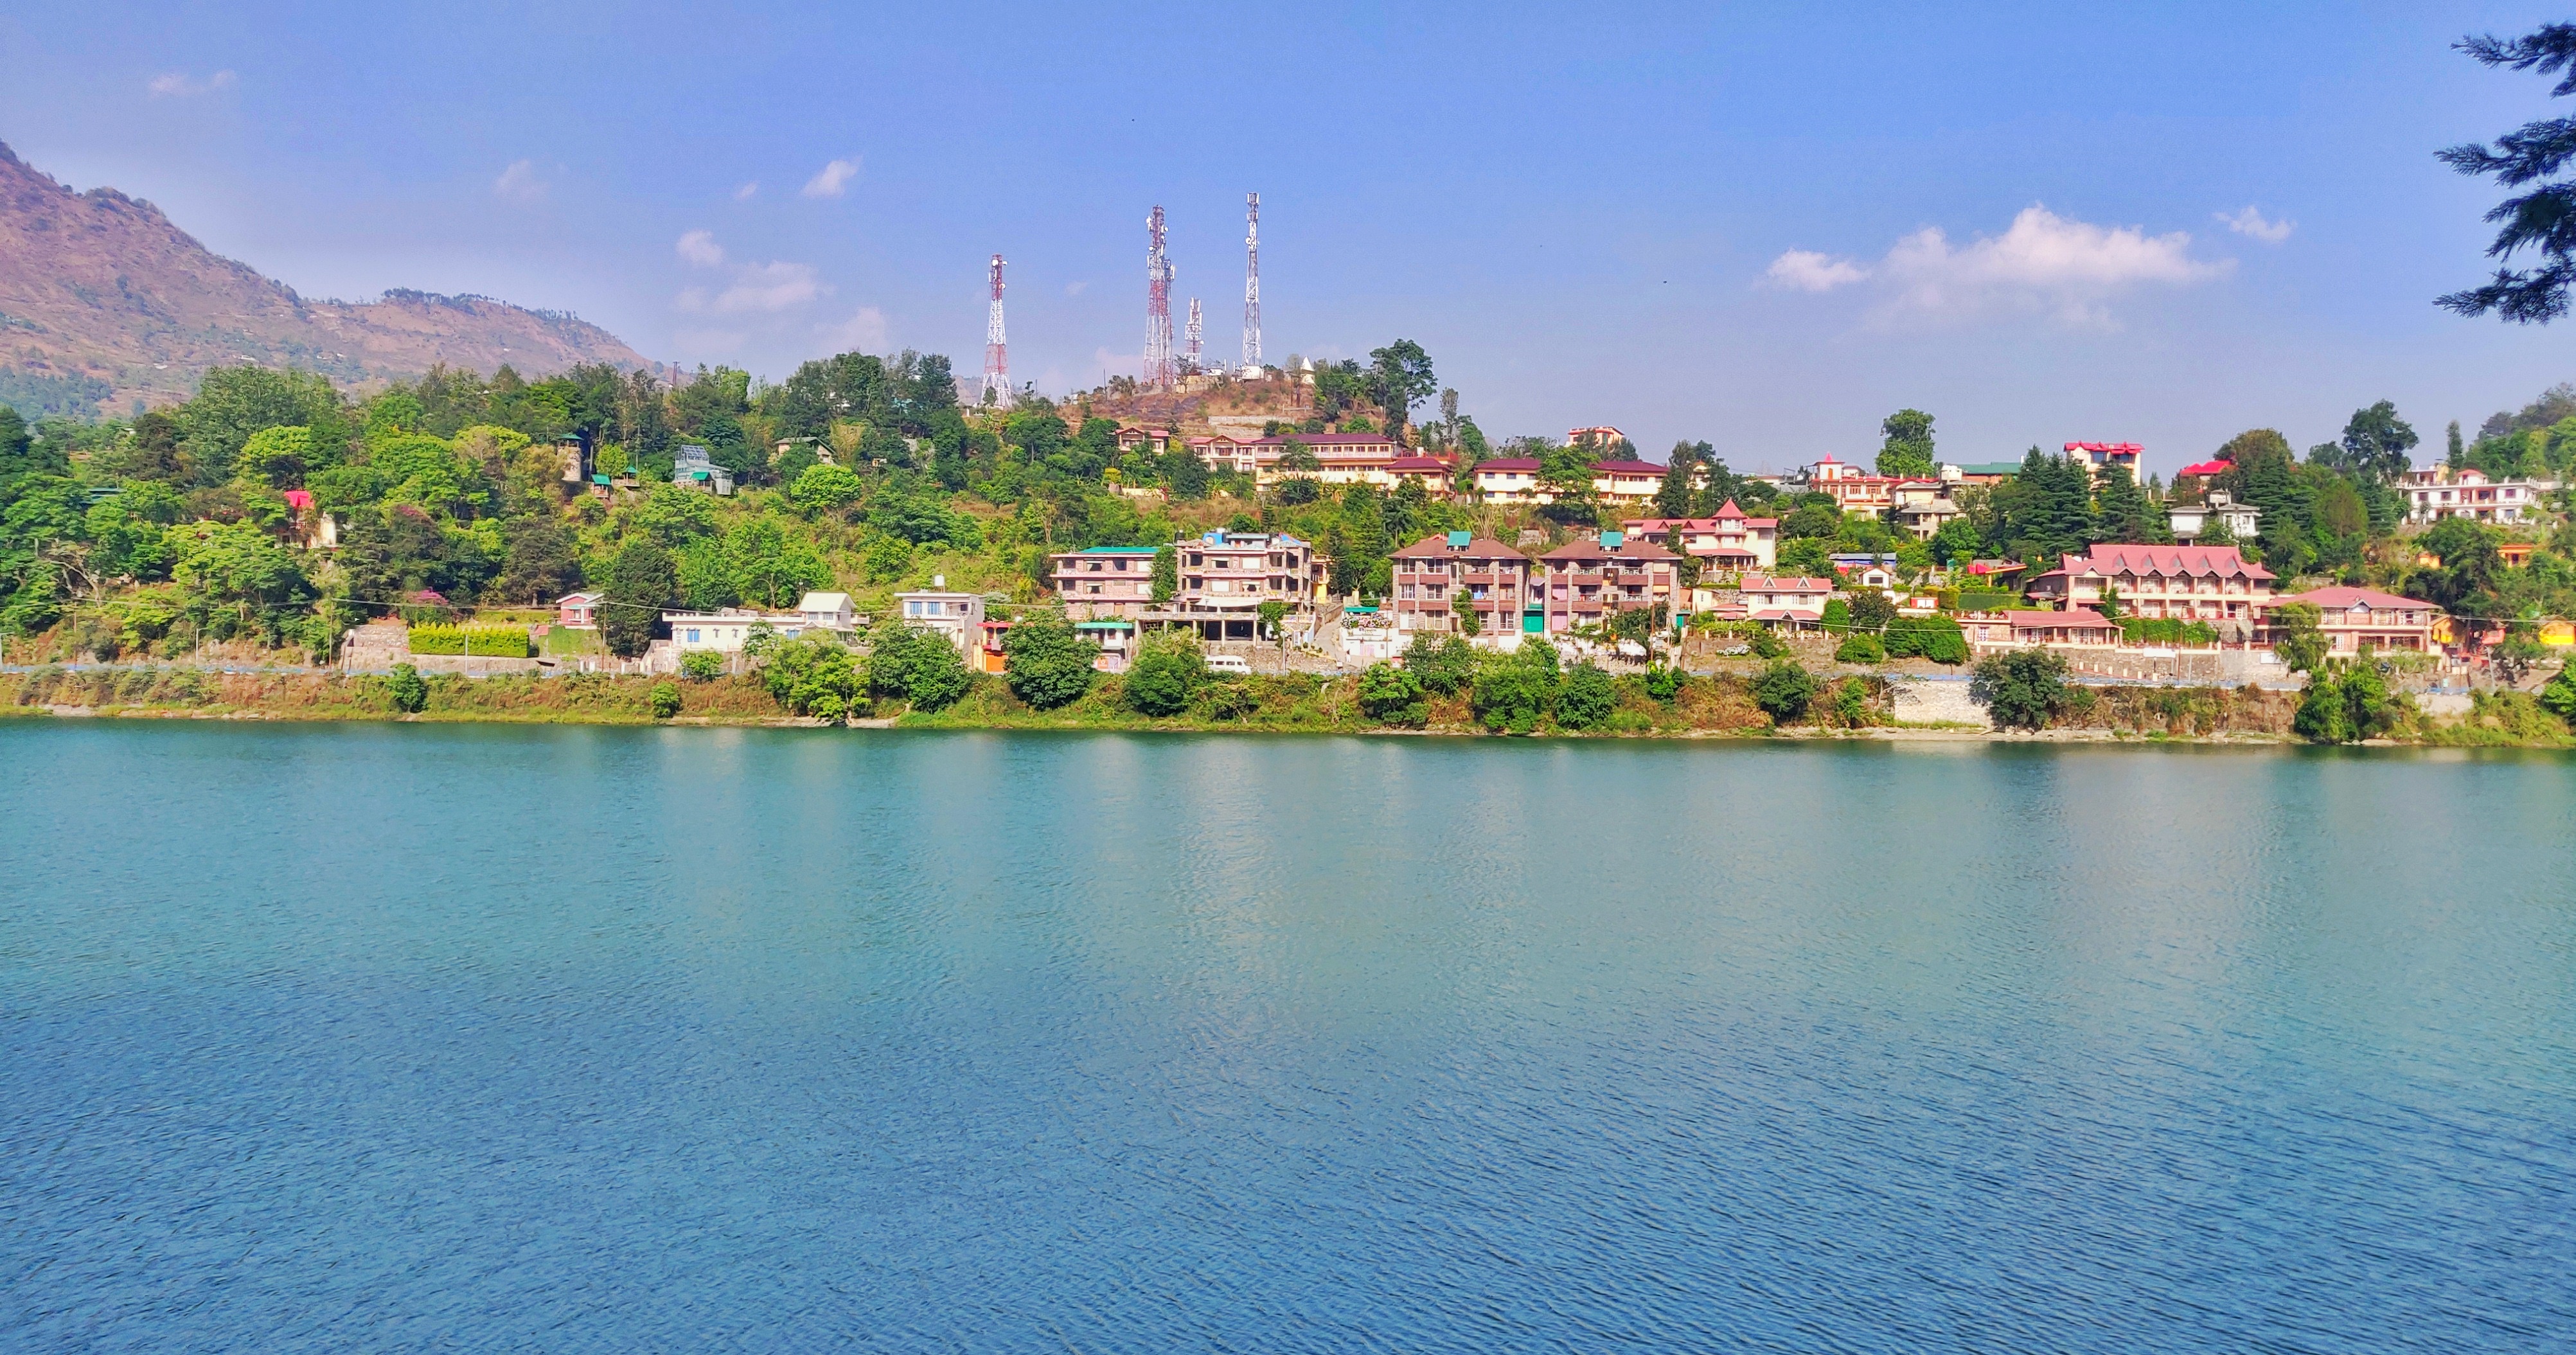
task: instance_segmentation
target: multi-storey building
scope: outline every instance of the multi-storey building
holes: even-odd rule
[[[1674,607],[1677,602],[1679,556],[1652,541],[1628,538],[1621,532],[1602,532],[1598,540],[1575,540],[1539,558],[1537,584],[1542,593],[1543,629],[1552,633],[1601,622],[1616,612],[1656,606]]]
[[[1287,433],[1248,439],[1216,435],[1188,439],[1187,447],[1212,469],[1252,475],[1260,486],[1273,483],[1283,474],[1303,475],[1325,484],[1343,485],[1361,483],[1385,486],[1393,483],[1389,464],[1413,454],[1388,436],[1374,433]],[[1292,439],[1315,458],[1316,468],[1284,472],[1278,464]]]
[[[1472,473],[1473,484],[1481,498],[1494,503],[1553,503],[1556,493],[1541,481],[1542,462],[1536,458],[1504,457],[1478,462]],[[1668,467],[1636,460],[1606,460],[1593,463],[1592,489],[1597,498],[1612,503],[1641,503],[1655,496]]]
[[[2246,560],[2236,547],[2102,544],[2085,554],[2064,556],[2059,566],[2030,581],[2030,594],[2068,608],[2098,605],[2109,593],[2126,613],[2144,617],[2236,623],[2236,638],[2248,638],[2263,626],[2263,616],[2274,604],[2274,574]]]
[[[1152,572],[1155,547],[1095,547],[1050,555],[1050,578],[1069,621],[1133,619],[1152,605]]]
[[[1667,466],[1631,459],[1595,461],[1593,487],[1596,497],[1608,503],[1641,503],[1651,499],[1656,494],[1667,471]]]
[[[2063,445],[2064,454],[2071,459],[2082,459],[2097,480],[2106,471],[2115,467],[2126,470],[2132,479],[2136,479],[2142,445],[2133,443],[2069,442]]]
[[[1535,567],[1525,555],[1496,541],[1461,531],[1427,537],[1391,554],[1393,569],[1393,607],[1399,632],[1462,632],[1456,598],[1466,596],[1478,618],[1477,634],[1491,636],[1539,629],[1544,623],[1534,582]]]
[[[1891,515],[1895,525],[1920,540],[1929,541],[1946,523],[1966,516],[1952,497],[1952,481],[1937,479],[1902,479],[1891,488]]]
[[[1843,512],[1880,513],[1894,506],[1894,489],[1901,482],[1899,477],[1876,475],[1827,455],[1804,468],[1802,479],[1804,491],[1831,495]]]
[[[1215,530],[1177,544],[1179,588],[1172,604],[1184,622],[1194,625],[1206,639],[1257,639],[1258,608],[1265,601],[1280,601],[1296,613],[1310,610],[1323,576],[1323,563],[1311,545],[1287,534],[1243,533]]]
[[[1835,588],[1830,579],[1801,576],[1766,576],[1749,574],[1742,577],[1732,606],[1722,603],[1713,609],[1724,617],[1772,623],[1819,622]]]
[[[1774,518],[1748,516],[1730,499],[1712,516],[1703,518],[1641,518],[1622,522],[1626,535],[1667,543],[1678,532],[1684,554],[1701,561],[1705,570],[1728,573],[1771,568],[1776,562],[1778,521]]]
[[[2427,524],[2448,517],[2464,517],[2484,522],[2507,523],[2524,521],[2545,495],[2559,486],[2555,481],[2514,478],[2497,479],[2471,466],[2454,471],[2445,465],[2409,471],[2401,487],[2408,504],[2408,521]]]
[[[2432,603],[2360,587],[2336,586],[2276,598],[2276,604],[2306,603],[2319,608],[2321,629],[2334,653],[2350,655],[2364,648],[2429,652],[2435,647],[2434,632],[2444,613]],[[2277,626],[2258,638],[2268,641],[2278,640]],[[2269,616],[2276,622],[2279,614],[2277,605]]]

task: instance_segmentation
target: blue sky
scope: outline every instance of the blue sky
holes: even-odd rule
[[[1656,458],[1677,438],[1707,438],[1740,469],[1871,453],[1883,414],[1909,404],[1935,413],[1944,457],[1986,461],[2073,439],[2138,440],[2167,474],[2246,426],[2278,426],[2299,446],[2332,437],[2355,406],[2391,397],[2428,441],[2576,375],[2575,331],[2455,319],[2429,299],[2480,279],[2492,188],[2445,171],[2430,152],[2553,112],[2541,79],[2487,72],[2447,49],[2465,31],[2519,32],[2560,14],[2521,6],[2158,4],[2090,14],[2059,4],[1564,7],[876,6],[448,5],[376,16],[333,5],[26,6],[0,20],[0,141],[79,189],[106,183],[154,200],[208,244],[316,296],[359,297],[406,285],[576,311],[659,359],[735,363],[772,377],[838,347],[923,348],[980,367],[985,257],[1009,256],[1013,373],[1054,393],[1135,367],[1143,341],[1143,217],[1158,202],[1171,218],[1176,324],[1190,294],[1204,298],[1213,355],[1239,345],[1243,192],[1262,192],[1266,355],[1358,356],[1396,336],[1420,340],[1489,435],[1616,423]]]

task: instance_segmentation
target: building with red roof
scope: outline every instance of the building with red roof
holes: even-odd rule
[[[1534,457],[1493,458],[1477,464],[1472,474],[1476,492],[1488,503],[1552,503],[1555,493],[1540,482],[1542,462]],[[1604,501],[1638,503],[1652,498],[1659,488],[1668,467],[1636,460],[1606,460],[1593,463],[1593,492]]]
[[[2274,605],[2275,576],[2259,565],[2245,560],[2237,547],[2134,544],[2102,544],[2087,553],[2065,555],[2059,565],[2029,582],[2030,595],[2069,608],[2099,604],[2113,597],[2125,613],[2144,617],[2207,621],[2237,639],[2250,639],[2263,627],[2263,614]]]
[[[1731,498],[1712,516],[1701,518],[1645,518],[1623,521],[1622,528],[1627,535],[1668,543],[1678,533],[1683,553],[1702,562],[1703,568],[1730,573],[1774,567],[1776,560],[1778,522],[1776,518],[1747,516]]]
[[[1677,602],[1679,556],[1652,541],[1604,531],[1597,540],[1577,539],[1539,558],[1536,582],[1542,593],[1544,630],[1553,633],[1601,622],[1618,612],[1662,605],[1671,610]]]
[[[2362,587],[2334,586],[2276,598],[2270,621],[2277,622],[2278,606],[2303,602],[2320,609],[2320,627],[2335,654],[2351,655],[2364,649],[2430,652],[2435,648],[2435,631],[2444,614],[2432,603]],[[2260,639],[2268,643],[2279,639],[2278,625],[2269,625]]]
[[[1538,629],[1544,624],[1534,579],[1536,568],[1526,555],[1500,542],[1461,531],[1431,535],[1391,554],[1393,594],[1390,600],[1399,633],[1463,633],[1455,598],[1464,592],[1478,618],[1478,634],[1490,636]]]
[[[2118,623],[2087,607],[2059,611],[2017,610],[1965,614],[1958,621],[1972,651],[1981,654],[2013,649],[2104,650],[2116,648],[2122,636]]]

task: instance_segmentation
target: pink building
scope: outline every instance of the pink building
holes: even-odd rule
[[[2082,555],[2065,555],[2059,566],[2030,581],[2030,595],[2070,608],[2101,603],[2107,595],[2115,596],[2123,612],[2141,617],[2207,621],[2225,630],[2233,622],[2241,639],[2250,639],[2275,601],[2272,590],[2276,577],[2261,566],[2246,561],[2236,547],[2103,544]]]
[[[558,599],[558,626],[587,629],[596,627],[596,609],[603,595],[597,592],[575,592]]]
[[[1152,575],[1155,547],[1096,547],[1050,555],[1050,580],[1069,620],[1133,619],[1152,604]]]
[[[2116,648],[2122,636],[2118,624],[2087,607],[2061,611],[2018,610],[1966,614],[1958,620],[1973,652],[1988,653],[2009,649],[2106,650]]]
[[[2336,586],[2276,598],[2271,618],[2278,618],[2277,605],[2302,602],[2320,608],[2321,628],[2336,654],[2356,654],[2365,646],[2377,650],[2434,651],[2434,629],[2444,613],[2432,603],[2360,587]],[[2268,641],[2278,640],[2277,629],[2262,637]]]
[[[1742,614],[1741,619],[1772,623],[1813,623],[1821,620],[1825,606],[1832,596],[1835,584],[1829,579],[1800,576],[1779,577],[1747,574],[1740,581],[1735,604]]]
[[[1539,584],[1543,592],[1543,627],[1551,634],[1602,621],[1617,612],[1662,605],[1670,609],[1678,603],[1678,555],[1651,541],[1631,539],[1618,532],[1603,532],[1598,541],[1577,540],[1539,557]]]
[[[1706,569],[1728,573],[1770,568],[1776,561],[1777,519],[1748,517],[1731,499],[1714,515],[1703,518],[1641,518],[1622,523],[1627,534],[1667,543],[1674,534],[1680,534],[1683,553],[1702,562]]]
[[[1497,542],[1460,531],[1431,536],[1391,554],[1393,569],[1392,606],[1400,634],[1421,631],[1451,633],[1461,631],[1454,600],[1463,591],[1478,615],[1480,636],[1519,632],[1540,622],[1540,594],[1532,579],[1536,569],[1523,553]]]

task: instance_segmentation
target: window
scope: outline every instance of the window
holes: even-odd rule
[[[700,632],[695,628],[686,630],[686,642],[693,644],[700,642]]]

